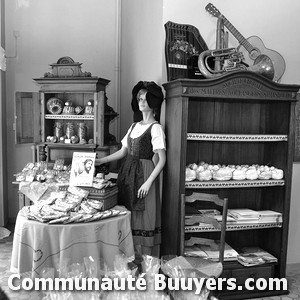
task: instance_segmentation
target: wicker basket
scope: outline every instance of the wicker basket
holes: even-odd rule
[[[79,187],[85,190],[89,191],[88,197],[86,198],[101,201],[103,204],[101,211],[110,209],[116,205],[117,205],[118,199],[118,189],[116,185],[112,187],[100,189],[97,189],[93,187]],[[59,187],[60,190],[67,190],[69,186],[64,185]]]
[[[91,191],[89,191],[88,199],[93,199],[99,201],[101,201],[103,204],[101,211],[110,209],[116,205],[117,205],[118,199],[118,188],[115,186],[108,189],[103,189],[99,190],[92,188],[91,187]],[[98,192],[101,191],[103,192]]]

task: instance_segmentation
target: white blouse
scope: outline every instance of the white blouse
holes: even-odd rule
[[[157,150],[162,149],[166,150],[166,146],[165,135],[161,125],[157,123],[152,126],[151,131],[152,140],[151,141],[153,147],[153,151],[157,153]],[[149,127],[152,123],[144,125],[139,122],[138,122],[133,129],[130,136],[132,138],[136,138],[142,135]],[[123,146],[127,148],[128,148],[127,139],[128,135],[130,132],[133,125],[133,123],[128,130],[126,134],[121,141],[122,145]]]

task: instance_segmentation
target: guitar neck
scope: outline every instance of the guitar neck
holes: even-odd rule
[[[243,37],[241,33],[232,25],[224,15],[220,16],[222,17],[224,24],[227,28],[239,42],[242,46],[243,45],[246,50],[250,53],[254,48],[247,40],[247,39]]]

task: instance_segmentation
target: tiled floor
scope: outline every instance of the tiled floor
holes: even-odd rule
[[[23,290],[19,291],[13,291],[9,289],[8,284],[8,278],[12,273],[9,271],[10,267],[10,260],[12,248],[12,243],[13,235],[11,234],[10,236],[4,239],[0,239],[0,286],[7,296],[9,300],[19,299],[20,300],[40,300],[44,297],[43,293],[36,291],[27,291]],[[290,293],[287,295],[281,296],[252,299],[253,300],[283,300],[300,299],[300,264],[296,264],[294,265],[289,265],[287,275]],[[0,295],[0,300],[4,300]],[[13,228],[9,228],[9,229],[13,231]]]

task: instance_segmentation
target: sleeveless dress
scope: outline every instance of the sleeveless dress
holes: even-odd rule
[[[119,203],[131,211],[131,223],[134,245],[140,247],[142,254],[146,254],[155,256],[159,256],[159,246],[161,242],[161,207],[159,189],[159,175],[152,184],[146,197],[141,199],[137,197],[137,192],[140,187],[148,178],[152,172],[155,166],[152,160],[154,153],[153,151],[151,131],[153,125],[158,123],[155,122],[150,125],[146,131],[139,136],[135,138],[130,137],[132,131],[137,123],[133,124],[127,138],[128,153],[119,171],[118,176],[117,183],[119,190],[119,195],[118,199]]]

